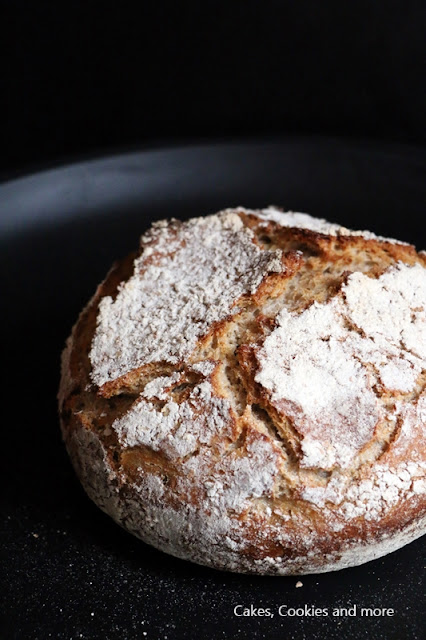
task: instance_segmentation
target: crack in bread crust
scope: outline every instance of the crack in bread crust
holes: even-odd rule
[[[422,485],[426,467],[421,451],[415,451],[414,434],[423,434],[426,421],[426,371],[421,368],[411,389],[388,390],[381,379],[381,368],[355,352],[353,358],[364,371],[379,416],[367,440],[362,442],[347,465],[336,462],[321,464],[315,442],[308,441],[309,431],[302,431],[293,405],[276,403],[270,390],[256,378],[261,365],[259,355],[279,329],[282,317],[302,318],[313,310],[327,308],[346,297],[353,273],[366,275],[370,280],[379,282],[396,264],[426,266],[426,258],[411,246],[331,229],[329,234],[308,228],[294,229],[278,223],[279,209],[262,214],[242,209],[225,211],[224,233],[232,235],[233,249],[248,241],[248,256],[264,269],[261,279],[246,279],[248,289],[235,288],[236,298],[221,318],[213,314],[189,352],[180,358],[148,361],[98,386],[94,382],[93,340],[100,326],[99,303],[108,297],[113,305],[136,269],[144,264],[156,267],[174,258],[180,246],[181,223],[158,226],[142,242],[145,263],[131,256],[114,267],[78,320],[64,354],[59,400],[63,435],[77,472],[90,496],[119,523],[146,541],[180,557],[230,570],[277,574],[318,572],[360,563],[404,544],[422,533],[421,518],[426,509]],[[341,330],[367,340],[365,329],[344,316]],[[415,367],[418,349],[405,340],[398,347]],[[412,310],[411,323],[418,323],[423,306]],[[325,347],[335,337],[331,334],[321,338]],[[163,237],[168,241],[158,254],[157,247]],[[315,464],[303,464],[308,451]],[[207,222],[214,233],[223,227]]]

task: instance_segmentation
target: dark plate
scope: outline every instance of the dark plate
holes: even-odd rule
[[[55,398],[59,374],[59,355],[76,316],[114,259],[136,247],[139,235],[154,218],[206,214],[230,205],[262,206],[272,203],[322,216],[354,228],[367,228],[386,236],[395,236],[425,248],[425,152],[418,148],[337,140],[301,138],[233,144],[218,144],[128,153],[52,169],[0,185],[1,256],[6,277],[3,289],[3,373],[8,385],[2,404],[2,468],[5,473],[5,522],[2,533],[7,565],[2,580],[4,597],[2,638],[69,638],[202,639],[233,638],[320,638],[411,639],[424,637],[423,599],[424,545],[421,539],[393,554],[360,567],[334,573],[302,577],[303,587],[296,589],[297,578],[250,577],[217,572],[169,557],[146,546],[122,530],[88,500],[77,482],[60,439]],[[236,605],[270,608],[275,617],[236,617],[232,611]],[[394,609],[394,616],[360,617],[360,607]],[[278,606],[309,607],[302,617],[279,617]],[[356,616],[333,617],[332,608],[357,606]],[[309,616],[311,606],[328,609],[328,615]]]

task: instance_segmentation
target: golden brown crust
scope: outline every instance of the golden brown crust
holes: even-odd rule
[[[418,441],[424,439],[426,404],[426,371],[421,371],[410,391],[387,390],[370,364],[368,376],[376,375],[375,384],[366,383],[379,416],[359,446],[356,441],[346,468],[334,457],[326,464],[303,463],[309,456],[305,445],[315,423],[299,421],[290,401],[278,401],[270,387],[259,381],[267,340],[279,326],[282,309],[299,319],[316,304],[322,310],[341,299],[352,273],[363,273],[375,281],[397,264],[426,266],[426,259],[411,246],[355,235],[327,235],[313,230],[284,227],[274,221],[261,219],[254,211],[238,210],[238,216],[253,235],[252,242],[263,251],[281,251],[281,270],[266,271],[254,289],[240,293],[230,313],[218,319],[198,338],[190,354],[180,359],[146,362],[97,386],[93,381],[91,355],[101,300],[109,296],[113,301],[133,272],[134,254],[115,265],[77,321],[64,353],[59,402],[64,439],[78,475],[92,499],[128,530],[161,549],[196,562],[234,571],[280,574],[320,572],[358,564],[398,548],[423,533],[426,514],[426,502],[423,487],[426,462]],[[156,234],[141,245],[148,251],[145,266],[161,264],[165,254],[156,253]],[[321,423],[318,442],[334,437],[335,429]],[[179,239],[179,225],[173,222],[171,243]]]

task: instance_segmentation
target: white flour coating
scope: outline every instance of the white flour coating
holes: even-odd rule
[[[418,265],[411,267],[399,263],[376,280],[358,273],[351,275],[333,300],[321,305],[316,303],[300,313],[280,312],[277,326],[258,353],[260,367],[256,378],[270,393],[276,407],[288,415],[301,435],[302,467],[335,468],[325,486],[324,475],[308,474],[302,469],[295,486],[285,488],[285,455],[273,436],[248,425],[236,442],[231,402],[216,395],[209,379],[195,385],[184,401],[174,403],[169,390],[185,381],[185,373],[177,372],[151,380],[126,414],[112,423],[122,449],[145,446],[171,460],[177,471],[170,485],[162,474],[149,472],[149,465],[129,476],[102,443],[99,434],[84,427],[63,431],[75,467],[89,496],[121,525],[148,543],[173,555],[218,568],[280,575],[318,573],[360,564],[394,551],[423,534],[426,523],[420,512],[401,531],[393,530],[382,520],[409,500],[419,505],[426,489],[423,435],[426,418],[426,392],[416,400],[418,375],[426,369],[426,270]],[[280,252],[260,252],[233,209],[224,214],[177,225],[160,223],[141,240],[145,247],[142,257],[135,261],[135,275],[121,287],[116,300],[103,300],[92,348],[93,380],[100,385],[146,363],[165,360],[174,364],[190,355],[197,341],[215,321],[235,312],[239,296],[256,290],[266,273],[282,270]],[[413,392],[413,399],[396,400],[390,416],[400,423],[390,447],[376,463],[363,470],[359,481],[344,470],[371,436],[384,410],[372,388],[379,383],[393,392]],[[361,235],[366,238],[378,238],[368,232],[355,232],[300,213],[283,213],[272,207],[254,213],[260,218],[332,235]],[[219,364],[209,360],[190,365],[193,371],[208,378]],[[312,518],[309,502],[320,510],[326,526],[323,530]],[[264,556],[271,542],[282,546],[283,556]],[[296,510],[284,498],[295,489]],[[64,360],[65,377],[71,375],[68,355]],[[303,481],[320,482],[322,486],[304,486]],[[262,557],[253,557],[254,545]]]
[[[210,381],[204,381],[193,389],[188,399],[179,404],[170,399],[162,408],[142,398],[134,404],[124,416],[114,421],[112,427],[118,435],[120,443],[124,448],[142,445],[150,447],[156,451],[161,450],[172,459],[178,459],[194,452],[201,444],[208,444],[215,435],[223,434],[228,427],[230,420],[230,401],[213,395]],[[158,395],[158,388],[154,391]]]
[[[384,533],[379,536],[365,540],[353,537],[343,542],[339,549],[332,553],[318,554],[317,545],[321,543],[319,531],[305,532],[307,553],[293,558],[267,556],[257,560],[245,556],[246,542],[242,525],[233,515],[232,511],[220,510],[218,516],[216,496],[211,496],[200,505],[188,503],[185,509],[164,505],[165,488],[160,477],[146,472],[122,494],[120,488],[122,480],[111,467],[104,448],[96,433],[81,429],[78,433],[64,434],[76,470],[85,489],[93,501],[119,524],[149,544],[175,556],[205,565],[232,571],[261,573],[275,575],[293,575],[325,572],[362,564],[392,552],[416,539],[424,533],[426,518],[416,520],[399,532],[390,534]],[[265,478],[250,480],[251,484],[245,492],[245,498],[256,495],[261,490],[270,490],[273,480]],[[265,538],[276,533],[265,523],[259,533]],[[291,545],[291,536],[287,538],[283,529],[280,537],[284,545]],[[258,473],[260,465],[254,450],[253,473]],[[257,451],[263,457],[266,452]],[[187,488],[191,485],[188,479]]]
[[[421,536],[426,526],[426,518],[415,521],[399,532],[388,533],[366,540],[354,536],[343,542],[335,552],[324,554],[317,551],[320,540],[318,532],[306,530],[303,534],[307,550],[304,555],[293,557],[263,557],[257,560],[245,557],[246,543],[241,525],[231,512],[221,511],[218,519],[216,509],[210,511],[206,502],[203,509],[188,503],[186,510],[165,506],[162,502],[164,488],[156,475],[146,474],[141,480],[137,499],[126,503],[126,526],[130,525],[133,532],[147,542],[171,554],[200,564],[233,571],[279,575],[292,575],[327,572],[365,563],[392,552]],[[279,532],[264,523],[259,532],[260,537],[280,538],[284,548],[292,547],[292,536],[286,536],[285,527]]]
[[[146,384],[142,393],[143,397],[148,399],[152,398],[156,398],[163,401],[169,397],[168,392],[181,378],[185,381],[183,372],[176,371],[169,376],[159,376]],[[189,370],[202,375],[206,377],[210,376],[213,372],[217,364],[212,361],[207,360],[193,363],[189,369]]]
[[[326,235],[335,236],[361,236],[367,240],[371,239],[388,242],[395,244],[408,244],[392,238],[387,238],[378,236],[371,232],[366,230],[352,230],[326,220],[321,218],[317,218],[305,213],[289,211],[285,212],[279,210],[272,206],[270,207],[257,211],[242,208],[245,212],[254,214],[263,220],[275,222],[285,227],[291,227],[309,230]]]
[[[393,444],[393,451],[400,456],[404,456],[412,441],[415,440],[422,444],[422,446],[416,447],[410,456],[417,461],[424,459],[424,450],[425,448],[423,443],[424,437],[423,429],[426,424],[426,389],[420,396],[415,404],[411,403],[396,402],[395,409],[396,416],[401,419],[400,429],[397,437]]]
[[[136,502],[132,511],[135,529],[146,528],[146,513],[139,519],[140,510],[139,503],[152,508],[150,515],[155,528],[155,536],[152,543],[158,546],[158,540],[162,541],[160,548],[176,555],[207,564],[211,558],[220,563],[228,570],[241,570],[240,552],[244,550],[247,544],[244,535],[244,520],[240,523],[236,516],[251,508],[253,499],[270,496],[279,475],[279,452],[270,440],[256,437],[248,442],[243,457],[235,450],[224,450],[220,456],[207,447],[183,463],[182,473],[177,479],[177,491],[184,496],[198,495],[196,501],[187,500],[179,509],[162,504],[160,508],[153,505],[164,503],[165,488],[158,476],[141,471],[139,483],[135,485],[140,501]]]
[[[244,457],[234,453],[227,453],[218,459],[208,450],[200,456],[193,457],[184,463],[184,477],[181,481],[183,490],[185,490],[187,482],[187,477],[198,478],[203,484],[205,491],[203,505],[209,512],[213,512],[218,522],[230,510],[237,513],[243,511],[249,499],[269,496],[279,475],[279,468],[278,464],[279,452],[274,447],[271,441],[266,439],[256,439],[248,443]],[[203,482],[202,478],[208,468],[208,477]]]
[[[278,326],[266,339],[258,354],[259,370],[254,379],[271,393],[271,399],[275,406],[291,418],[302,437],[303,466],[329,468],[335,465],[349,467],[354,457],[373,435],[375,426],[381,416],[381,409],[372,387],[378,380],[391,390],[406,392],[413,390],[419,373],[426,368],[426,269],[417,264],[412,267],[399,263],[389,268],[377,281],[361,273],[351,274],[339,295],[324,304],[314,303],[307,309],[298,314],[283,309],[277,317]]]
[[[358,485],[352,485],[347,488],[344,504],[340,507],[340,512],[345,518],[352,519],[361,516],[370,521],[377,519],[382,515],[384,511],[398,504],[402,497],[407,500],[426,491],[424,480],[426,468],[426,463],[405,462],[399,465],[396,469],[392,469],[387,465],[376,465],[372,479],[362,480]],[[423,480],[423,488],[421,484]]]
[[[271,399],[277,408],[293,419],[296,428],[302,436],[303,464],[307,466],[329,468],[335,465],[348,466],[360,447],[370,439],[379,417],[380,408],[376,397],[371,389],[367,373],[354,356],[357,352],[356,345],[351,343],[351,333],[346,329],[341,310],[342,302],[336,297],[330,303],[322,305],[315,303],[299,315],[282,310],[277,318],[278,326],[266,339],[258,354],[259,370],[255,377],[256,381],[271,392]],[[360,337],[355,332],[355,341]]]
[[[302,492],[302,498],[314,504],[321,509],[328,503],[335,505],[334,515],[344,521],[360,517],[369,521],[377,520],[388,510],[399,503],[402,499],[407,500],[426,492],[426,485],[425,478],[426,464],[423,460],[418,462],[409,461],[399,463],[395,469],[387,465],[377,464],[373,469],[370,476],[357,483],[350,482],[350,478],[337,474],[333,476],[326,487],[306,487]],[[343,525],[335,527],[336,531],[341,529]]]
[[[100,386],[148,363],[164,361],[175,363],[189,355],[193,350],[199,338],[206,334],[214,323],[237,311],[235,304],[242,295],[255,292],[268,272],[282,272],[281,251],[263,251],[253,242],[254,234],[245,227],[237,213],[227,212],[222,214],[190,220],[184,223],[158,223],[142,240],[142,245],[146,245],[141,255],[135,262],[134,275],[122,285],[115,300],[106,295],[100,302],[96,329],[90,354],[93,382]]]
[[[182,377],[182,373],[178,372],[174,372],[171,376],[160,376],[154,379],[145,385],[142,395],[145,398],[158,398],[159,400],[163,400],[168,398],[168,389],[174,385]]]
[[[188,399],[179,404],[170,400],[161,408],[141,398],[123,417],[115,421],[112,426],[118,436],[121,445],[124,449],[142,445],[161,452],[172,460],[179,460],[182,467],[182,473],[177,479],[177,490],[187,496],[194,489],[202,492],[200,510],[194,509],[194,523],[201,528],[204,541],[214,545],[219,543],[223,537],[237,531],[239,527],[232,519],[231,513],[239,513],[250,506],[250,500],[270,496],[280,472],[281,452],[269,438],[257,434],[246,442],[244,456],[231,447],[228,451],[221,442],[221,455],[211,448],[211,442],[215,436],[231,435],[232,420],[229,400],[214,395],[210,381],[206,380],[195,386]],[[144,473],[141,482],[148,492],[151,499],[155,494],[159,500],[165,489],[157,477]],[[182,517],[175,513],[173,531]],[[162,378],[165,389],[170,385],[170,378]],[[159,386],[153,389],[157,398],[162,393]],[[170,534],[170,522],[166,519]],[[181,533],[186,532],[183,526]]]
[[[214,370],[217,364],[216,362],[208,360],[200,361],[192,364],[191,369],[197,373],[199,373],[206,377],[208,377]]]
[[[377,279],[369,278],[360,273],[355,273],[350,276],[348,284],[342,286],[350,320],[369,337],[373,340],[377,351],[375,364],[380,367],[379,361],[382,350],[388,352],[390,348],[395,359],[387,362],[381,374],[386,376],[388,368],[394,364],[396,370],[392,377],[399,374],[399,381],[395,387],[382,380],[387,388],[409,391],[414,385],[414,379],[426,365],[426,269],[419,264],[410,267],[401,263],[389,269]],[[399,352],[407,364],[401,377]],[[414,373],[408,373],[409,379],[405,379],[410,364]]]

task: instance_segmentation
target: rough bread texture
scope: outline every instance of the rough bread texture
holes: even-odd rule
[[[410,245],[366,232],[355,232],[309,216],[270,207],[264,210],[234,209],[181,223],[175,220],[157,223],[142,237],[139,251],[114,266],[76,322],[63,355],[59,402],[63,437],[77,473],[89,496],[118,523],[143,540],[176,556],[224,570],[280,575],[324,572],[361,564],[399,548],[423,534],[426,526],[426,255]]]

